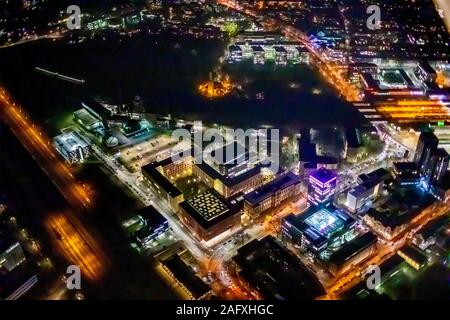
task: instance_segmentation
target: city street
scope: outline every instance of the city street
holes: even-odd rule
[[[398,252],[396,251],[410,241],[412,235],[416,233],[429,222],[437,218],[450,212],[450,207],[449,203],[435,203],[425,209],[420,219],[411,223],[402,235],[386,244],[378,243],[375,255],[339,277],[335,278],[333,286],[327,288],[327,295],[326,299],[338,299],[340,294],[344,292],[361,280],[368,267],[372,265],[379,265]]]
[[[32,121],[30,117],[14,102],[5,89],[0,88],[0,102],[1,106],[0,111],[1,118],[9,127],[49,177],[72,206],[72,208],[66,211],[62,216],[65,222],[64,226],[71,226],[69,230],[63,230],[82,238],[84,242],[84,247],[89,248],[89,263],[84,263],[87,272],[92,280],[101,279],[104,268],[108,268],[109,263],[105,253],[96,239],[87,229],[80,220],[78,216],[85,213],[85,210],[91,207],[92,203],[82,186],[78,184],[75,178],[67,166],[56,153],[49,139],[37,127]],[[73,253],[79,252],[80,248],[76,246],[76,242],[69,241],[64,248],[60,247],[61,254],[66,255],[66,250],[70,248]],[[73,263],[83,262],[73,254],[68,259]],[[91,268],[89,265],[91,261],[102,265],[102,268],[95,267]]]

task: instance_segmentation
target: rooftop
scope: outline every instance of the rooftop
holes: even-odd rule
[[[316,157],[316,161],[318,164],[325,165],[336,165],[338,164],[338,160],[336,157],[325,155],[321,155]]]
[[[83,108],[74,112],[74,116],[80,120],[85,126],[89,126],[88,127],[93,125],[99,121],[95,116],[86,109],[84,108]]]
[[[337,178],[336,174],[332,171],[326,169],[322,167],[317,170],[311,173],[310,176],[310,181],[312,178],[317,180],[323,184],[325,184]]]
[[[260,39],[253,39],[250,41],[247,39],[243,41],[236,41],[234,45],[230,45],[230,49],[231,47],[232,46],[237,47],[250,45],[251,46],[259,46],[263,47],[270,46],[276,47],[280,47],[286,49],[285,46],[291,47],[295,46],[296,50],[300,52],[309,52],[306,48],[302,46],[298,46],[298,42],[293,41],[281,40],[279,41],[271,39],[266,38],[264,39],[258,38]]]
[[[379,266],[381,274],[382,277],[388,274],[392,271],[396,269],[401,265],[402,265],[404,261],[401,257],[396,254],[395,254],[387,260],[380,264]]]
[[[361,77],[365,85],[368,90],[378,90],[380,89],[380,85],[379,84],[374,78],[371,74],[367,73],[363,73],[362,72]]]
[[[274,49],[276,52],[285,53],[287,53],[287,51],[284,47],[280,46],[275,46]]]
[[[304,222],[317,231],[323,236],[327,237],[336,230],[344,225],[344,220],[340,219],[337,215],[325,209],[321,209],[315,213],[304,220]]]
[[[157,209],[150,205],[144,208],[140,209],[137,213],[139,215],[149,224],[156,227],[166,222],[167,221],[166,219]]]
[[[242,51],[241,47],[237,45],[230,45],[229,47],[229,51]]]
[[[316,276],[308,270],[299,260],[284,248],[272,237],[266,237],[261,240],[255,240],[238,249],[238,254],[233,259],[242,268],[241,275],[267,299],[286,300],[311,300],[326,293]]]
[[[153,180],[160,186],[172,197],[176,197],[183,194],[182,193],[176,186],[175,186],[161,173],[156,168],[153,163],[143,166],[141,169],[144,175],[149,177]]]
[[[433,132],[429,131],[422,131],[419,137],[419,142],[423,141],[424,142],[427,144],[433,144],[438,145],[439,141],[439,140],[435,134]]]
[[[244,196],[245,200],[249,202],[254,205],[264,200],[271,196],[278,191],[286,188],[290,186],[301,182],[300,178],[292,172],[288,172],[280,176],[268,183],[247,194]]]
[[[7,250],[18,243],[18,241],[14,239],[11,235],[6,233],[2,233],[0,229],[0,255],[4,253]]]
[[[239,212],[238,206],[232,206],[213,189],[210,189],[190,199],[180,203],[180,207],[184,209],[198,223],[205,229],[207,229],[221,221]]]
[[[263,47],[259,45],[253,45],[252,48],[254,52],[263,52],[265,51]]]
[[[311,241],[317,245],[326,241],[345,226],[350,226],[356,221],[341,210],[331,207],[324,209],[317,210],[317,209],[313,207],[301,215],[288,215],[285,219],[288,223],[297,229],[305,233]]]
[[[346,129],[345,131],[345,135],[347,143],[349,148],[358,148],[362,146],[362,143],[358,128],[352,128],[350,129]]]
[[[202,216],[204,220],[210,221],[226,212],[228,208],[225,203],[216,196],[213,192],[209,190],[194,197],[186,201],[188,205],[189,204],[196,212]]]
[[[316,161],[317,156],[316,151],[316,145],[312,143],[311,143],[305,139],[299,139],[298,145],[299,153],[299,160],[302,162],[307,162]]]
[[[303,53],[307,53],[310,51],[304,46],[297,46],[296,48],[298,52]]]
[[[437,74],[436,72],[431,66],[428,61],[425,61],[423,60],[419,62],[419,66],[426,72],[430,74],[436,75]]]
[[[368,68],[378,68],[378,66],[377,65],[373,63],[357,62],[358,63],[353,63],[349,64],[349,67],[353,67],[353,68],[357,67]]]
[[[331,262],[338,266],[342,265],[369,247],[373,245],[377,242],[377,238],[372,232],[368,232],[364,234],[357,237],[346,243],[337,251],[332,254],[330,258],[330,262]]]
[[[352,188],[348,193],[355,197],[357,197],[362,194],[366,192],[369,188],[368,188],[366,183],[362,183]]]
[[[449,156],[447,152],[444,148],[438,148],[433,152],[433,156],[440,158],[445,158]]]
[[[105,117],[107,118],[111,116],[112,116],[112,112],[102,104],[92,98],[88,97],[86,98],[85,98],[81,104],[85,108],[92,113],[101,117]]]
[[[386,227],[390,227],[392,230],[411,221],[415,217],[422,212],[425,207],[431,204],[434,200],[430,194],[422,192],[420,189],[413,187],[409,188],[398,188],[394,190],[390,199],[382,205],[376,208],[370,208],[367,213],[371,217],[379,222]]]
[[[157,168],[160,167],[164,167],[172,163],[173,163],[173,159],[176,155],[180,161],[181,160],[189,156],[194,156],[194,148],[188,148],[186,149],[181,151],[177,153],[173,153],[173,155],[171,158],[170,156],[164,159],[157,161],[155,161],[147,165]]]
[[[382,180],[386,179],[389,175],[389,171],[383,168],[380,168],[366,174],[362,174],[358,176],[359,179],[364,182],[366,181],[373,180],[379,182]]]
[[[378,180],[380,179],[370,179],[352,188],[349,192],[349,193],[355,197],[357,197],[360,195],[373,188],[382,181]]]
[[[394,161],[393,166],[397,171],[412,171],[417,170],[417,167],[415,163],[413,162],[395,162]]]
[[[444,174],[443,178],[442,179],[439,183],[437,187],[440,189],[445,191],[450,190],[450,171],[447,170]]]
[[[394,229],[397,227],[407,223],[422,211],[419,209],[412,210],[408,210],[397,212],[393,210],[383,211],[379,211],[373,208],[370,208],[367,213],[371,217],[379,222],[385,227],[391,227],[389,228]]]
[[[400,89],[405,88],[403,89],[409,88],[414,89],[414,84],[406,73],[403,69],[381,69],[378,76],[381,89],[387,89],[394,88]]]
[[[211,166],[205,162],[203,162],[195,165],[199,168],[209,176],[214,179],[220,180],[224,185],[228,187],[232,187],[256,175],[260,173],[262,165],[258,164],[251,168],[238,175],[231,176],[227,176],[223,175]]]
[[[254,37],[263,38],[278,38],[282,37],[281,33],[272,32],[266,31],[243,31],[238,34],[238,37],[243,38],[250,38]]]
[[[168,259],[163,262],[164,266],[169,269],[176,279],[184,285],[192,295],[193,297],[197,299],[201,297],[211,291],[211,288],[207,285],[195,274],[191,268],[184,263],[178,255],[174,255]]]
[[[421,252],[421,251],[410,245],[406,245],[404,246],[397,251],[400,252],[401,252],[408,257],[419,264],[420,265],[422,265],[426,263],[427,262],[427,258],[426,255]]]
[[[195,165],[213,179],[220,180],[226,187],[232,187],[260,173],[263,165],[259,163],[236,175],[224,175],[206,162],[204,161]],[[159,172],[157,168],[166,166],[173,162],[171,157],[156,162],[150,163],[142,167],[142,171],[153,178],[156,181],[168,192],[173,196],[176,196],[182,192],[177,188],[166,178]],[[191,156],[195,157],[194,148],[191,148],[179,153],[180,159],[183,156]]]
[[[153,233],[150,229],[149,229],[144,227],[142,228],[141,228],[135,232],[134,231],[134,236],[141,242],[147,238],[148,237],[154,234]]]
[[[241,144],[235,141],[224,145],[216,149],[211,152],[211,156],[214,160],[216,162],[223,165],[235,165],[243,163],[249,159],[250,154],[246,148]]]
[[[422,228],[419,233],[423,236],[424,239],[428,239],[430,237],[434,235],[442,228],[450,223],[450,218],[446,215],[431,221]]]

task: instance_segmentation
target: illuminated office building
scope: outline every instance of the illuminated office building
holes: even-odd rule
[[[321,206],[326,206],[333,202],[333,199],[336,191],[337,179],[337,175],[333,172],[324,168],[321,168],[310,174],[309,179],[308,198],[308,202],[310,205]]]
[[[14,269],[25,261],[25,256],[20,243],[16,241],[9,237],[5,237],[1,236],[4,238],[0,238],[0,273],[2,269],[8,272],[12,271]]]
[[[447,152],[442,148],[437,148],[433,153],[430,159],[426,165],[423,178],[425,182],[428,186],[439,184],[442,180],[447,170],[449,162],[449,156]]]

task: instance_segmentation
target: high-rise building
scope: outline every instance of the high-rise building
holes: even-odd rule
[[[332,171],[325,169],[323,167],[311,173],[309,177],[308,198],[308,202],[310,205],[321,206],[326,206],[332,202],[336,191],[337,179],[337,175]]]
[[[282,202],[299,194],[300,190],[301,180],[298,176],[291,172],[288,172],[280,176],[268,183],[258,188],[244,196],[244,213],[253,218],[257,218],[264,212],[275,207],[279,206]]]
[[[442,148],[437,148],[432,154],[429,161],[426,165],[423,177],[424,180],[428,186],[437,184],[441,182],[448,167],[449,161],[449,156],[447,152]]]
[[[437,149],[439,142],[438,138],[431,132],[424,132],[420,135],[414,157],[414,162],[418,169],[420,176],[426,176],[426,169],[431,158],[435,150]]]
[[[171,279],[171,285],[182,290],[177,290],[183,299],[196,300],[206,300],[212,295],[212,289],[197,276],[193,269],[182,260],[178,254],[176,254],[161,262],[159,270],[163,271],[166,275],[163,279]]]
[[[429,190],[434,185],[439,184],[442,180],[448,167],[449,161],[449,155],[444,149],[438,148],[439,140],[433,132],[422,132],[419,139],[414,157],[414,164],[418,170],[418,172],[422,186]]]

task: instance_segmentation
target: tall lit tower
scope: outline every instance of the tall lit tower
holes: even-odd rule
[[[438,138],[431,132],[424,132],[420,135],[414,157],[414,162],[419,171],[420,175],[422,176],[426,175],[426,170],[429,162],[432,156],[436,150],[438,146],[439,142]]]
[[[308,197],[308,204],[315,206],[326,206],[332,203],[336,191],[337,179],[337,175],[332,171],[328,170],[324,168],[320,168],[310,174],[309,178]]]
[[[449,156],[445,149],[439,148],[435,150],[427,164],[424,174],[422,178],[428,188],[432,185],[439,184],[442,180],[448,167],[449,163]]]

